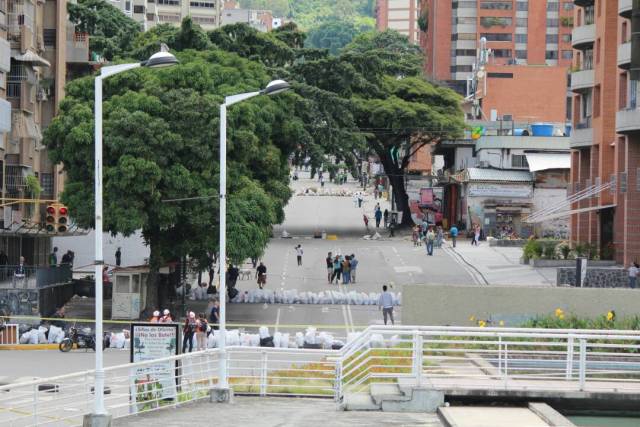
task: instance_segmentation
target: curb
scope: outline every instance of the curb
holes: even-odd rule
[[[0,351],[5,350],[59,350],[59,344],[16,344],[14,345],[0,345]],[[78,348],[74,343],[73,348],[74,349]]]

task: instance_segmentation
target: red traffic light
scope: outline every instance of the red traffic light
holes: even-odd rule
[[[56,214],[55,213],[55,208],[52,206],[48,206],[46,210],[47,214],[52,215]]]
[[[59,209],[59,213],[62,215],[67,215],[68,213],[68,209],[65,207],[60,207]]]

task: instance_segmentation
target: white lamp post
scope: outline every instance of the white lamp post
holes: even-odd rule
[[[89,415],[89,425],[109,425],[110,421],[104,424],[104,418],[110,419],[105,409],[104,400],[103,338],[103,291],[102,272],[104,263],[103,252],[103,187],[102,178],[103,160],[102,125],[102,83],[105,78],[129,70],[143,66],[154,68],[165,67],[177,64],[178,60],[168,50],[167,46],[163,44],[160,51],[151,56],[147,61],[136,63],[122,64],[102,67],[100,75],[95,78],[95,166],[95,259],[95,332],[96,336],[95,355],[95,377],[94,390],[95,396],[94,413]]]
[[[225,281],[226,265],[226,148],[226,131],[227,121],[226,117],[227,107],[259,95],[274,95],[288,90],[290,86],[286,81],[280,80],[274,80],[267,85],[266,88],[260,91],[227,96],[224,103],[220,105],[220,187],[219,191],[220,197],[219,216],[219,265],[220,287],[219,285],[220,313],[219,324],[220,334],[219,341],[220,357],[219,362],[218,401],[228,401],[229,397],[228,388],[229,388],[226,361],[226,285]]]

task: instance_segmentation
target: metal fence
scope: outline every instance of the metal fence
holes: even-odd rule
[[[367,391],[372,384],[397,382],[404,378],[412,380],[415,384],[443,390],[496,389],[509,391],[538,390],[563,392],[590,391],[640,394],[640,331],[441,327],[376,326],[368,328],[340,350],[323,350],[234,346],[227,348],[229,383],[236,394],[267,396],[308,396],[333,398],[340,402],[346,393]],[[105,404],[108,412],[115,418],[177,406],[209,397],[209,390],[218,383],[218,348],[151,361],[105,368]],[[94,371],[86,371],[58,377],[0,386],[0,425],[15,426],[40,425],[81,425],[83,415],[92,412]],[[157,374],[164,369],[162,381],[145,377],[145,371]]]

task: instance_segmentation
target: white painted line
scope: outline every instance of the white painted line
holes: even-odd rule
[[[280,322],[281,308],[278,308],[277,313],[275,325],[275,332],[278,332],[279,324]]]

